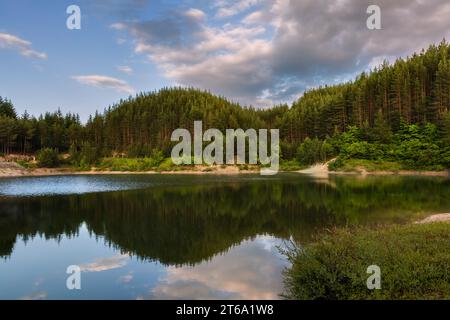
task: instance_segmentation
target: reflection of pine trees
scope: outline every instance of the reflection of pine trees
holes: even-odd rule
[[[84,221],[94,234],[105,237],[109,244],[144,259],[155,259],[167,264],[193,264],[209,258],[248,238],[261,234],[269,234],[288,239],[292,234],[299,241],[308,241],[316,231],[334,225],[403,221],[418,212],[438,212],[450,209],[450,182],[446,180],[391,177],[369,178],[364,180],[336,177],[327,184],[322,184],[295,176],[286,176],[282,179],[251,181],[225,182],[221,185],[210,183],[199,183],[192,187],[191,177],[179,178],[187,186],[160,187],[143,190],[53,197],[3,199],[0,203],[0,256],[10,255],[17,236],[27,239],[39,235],[56,240],[63,235],[75,236],[79,227]]]

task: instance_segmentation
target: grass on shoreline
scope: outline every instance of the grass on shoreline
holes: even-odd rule
[[[68,161],[61,161],[60,165],[53,169],[60,169],[84,172],[82,171],[93,171],[131,172],[146,172],[153,171],[158,172],[165,171],[169,172],[186,171],[195,171],[210,172],[229,167],[235,167],[242,171],[258,171],[262,167],[259,165],[222,165],[210,166],[180,165],[175,165],[170,158],[166,158],[161,161],[150,157],[138,158],[128,158],[106,157],[101,159],[94,165],[89,165],[85,164],[81,165],[76,165],[72,164]],[[297,171],[308,167],[300,164],[296,160],[284,161],[282,160],[279,167],[281,171]],[[26,169],[35,169],[40,168],[38,164],[23,160],[15,161]]]
[[[104,171],[121,171],[136,172],[143,171],[141,172],[150,171],[173,171],[185,169],[192,169],[192,166],[178,166],[174,165],[170,159],[166,159],[161,162],[156,162],[151,158],[103,158],[96,167],[97,170]]]
[[[109,157],[101,158],[94,164],[90,165],[84,162],[77,164],[73,163],[69,158],[60,155],[60,160],[58,165],[52,168],[56,170],[79,172],[95,171],[104,172],[108,171],[115,172],[147,172],[151,171],[160,172],[198,171],[207,172],[221,171],[230,167],[234,167],[241,171],[248,172],[261,170],[261,165],[221,165],[211,166],[177,165],[173,164],[170,158],[155,159],[150,157],[136,158]],[[355,159],[343,159],[339,158],[329,163],[328,168],[330,172],[343,173],[361,173],[365,172],[372,173],[383,173],[390,172],[394,173],[405,172],[445,172],[447,169],[441,166],[433,166],[419,169],[408,167],[403,164],[396,162]],[[310,166],[302,164],[297,160],[286,160],[282,159],[279,164],[279,172],[293,172],[303,170],[309,168]],[[38,162],[22,159],[14,159],[13,161],[20,165],[25,169],[32,170],[49,167],[41,166]]]
[[[96,168],[103,171],[127,171],[131,172],[148,171],[173,171],[194,170],[197,168],[193,165],[177,165],[173,164],[171,159],[167,158],[160,163],[155,163],[152,158],[103,158]],[[280,166],[280,171],[295,171],[305,169],[307,166],[300,165],[295,159],[290,161],[281,161]],[[260,165],[236,165],[239,170],[250,171],[256,171],[260,169]],[[202,171],[213,171],[218,168],[225,169],[227,165],[216,166],[203,168]]]
[[[411,171],[423,172],[428,171],[443,171],[446,169],[444,167],[439,165],[431,166],[424,168],[415,168],[407,166],[398,162],[386,161],[367,160],[361,159],[347,159],[343,160],[338,158],[337,160],[329,164],[329,168],[331,171],[342,172],[360,172],[361,170],[365,170],[368,172],[374,172],[381,171],[388,172]]]
[[[431,224],[418,224],[403,226],[393,226],[374,229],[360,228],[351,230],[347,229],[337,229],[328,234],[321,237],[317,242],[302,249],[297,247],[289,249],[286,253],[292,264],[291,268],[285,271],[285,292],[283,296],[288,299],[326,299],[337,300],[360,299],[450,299],[450,223],[433,223]],[[370,274],[365,273],[369,265],[378,265],[381,269],[381,290],[367,290],[366,282]]]

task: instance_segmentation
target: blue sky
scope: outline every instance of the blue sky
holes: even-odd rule
[[[243,104],[264,107],[296,99],[308,88],[345,81],[387,59],[391,61],[409,54],[450,35],[450,4],[445,0],[423,1],[419,0],[375,1],[382,9],[382,30],[370,30],[366,29],[367,7],[374,1],[358,0],[234,0],[178,0],[159,1],[141,0],[100,0],[64,1],[1,0],[0,8],[0,95],[11,99],[20,113],[26,110],[34,115],[59,108],[64,112],[77,112],[84,118],[136,92],[153,90],[172,85],[193,86],[226,96]],[[73,3],[81,8],[81,30],[67,30],[66,25],[66,8]]]
[[[159,76],[155,66],[147,62],[145,58],[134,54],[130,44],[118,45],[118,36],[108,27],[122,17],[87,6],[80,5],[82,12],[82,30],[67,30],[66,25],[66,8],[74,1],[1,1],[0,6],[1,17],[0,32],[11,34],[31,42],[33,50],[46,53],[47,58],[43,59],[25,57],[13,49],[0,50],[0,73],[9,75],[0,80],[0,95],[10,97],[21,113],[25,108],[34,115],[44,111],[55,110],[59,107],[64,111],[78,112],[84,117],[98,109],[102,109],[126,96],[126,92],[83,85],[73,80],[73,76],[94,74],[105,75],[126,81],[137,90],[149,90],[170,84],[167,80]],[[127,66],[133,69],[132,75],[119,71],[119,66]]]

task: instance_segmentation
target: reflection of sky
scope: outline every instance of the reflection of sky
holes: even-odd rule
[[[29,300],[56,299],[210,299],[218,298],[229,299],[276,299],[282,290],[281,272],[286,263],[280,255],[276,247],[281,242],[272,237],[262,236],[253,240],[245,241],[240,245],[232,248],[226,253],[215,256],[208,262],[204,262],[193,267],[165,267],[157,262],[141,261],[105,244],[104,239],[90,235],[85,225],[82,225],[77,236],[72,238],[62,237],[58,240],[47,240],[39,236],[25,241],[17,241],[12,254],[9,258],[0,261],[0,299],[25,299]],[[79,265],[82,271],[81,280],[82,290],[67,290],[66,285],[66,270],[69,265]]]
[[[151,185],[151,180],[146,181],[128,177],[126,175],[118,177],[114,177],[114,183],[111,183],[111,177],[106,175],[104,176],[89,176],[78,175],[74,176],[58,176],[36,177],[14,178],[0,180],[0,195],[13,196],[31,196],[54,195],[80,194],[97,192],[116,191],[142,188]]]
[[[99,272],[116,269],[122,268],[127,265],[129,256],[124,254],[119,254],[121,255],[117,255],[110,257],[104,258],[100,258],[88,263],[81,265],[80,268],[82,272]]]
[[[204,262],[194,267],[169,267],[158,285],[152,288],[150,297],[157,299],[271,299],[277,299],[282,290],[281,273],[287,262],[281,257],[276,246],[282,244],[277,240],[271,237],[261,236],[252,241],[245,241],[240,245],[231,249],[228,253],[214,257],[208,262]]]

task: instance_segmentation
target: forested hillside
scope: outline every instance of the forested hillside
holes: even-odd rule
[[[425,136],[433,146],[410,146],[414,154],[414,148],[435,150],[434,156],[438,158],[446,154],[450,141],[450,45],[444,41],[406,59],[397,61],[392,65],[385,63],[369,73],[363,73],[353,82],[310,90],[289,107],[284,105],[265,110],[243,107],[224,98],[215,96],[207,92],[194,89],[168,88],[155,92],[143,93],[120,102],[90,117],[86,124],[82,124],[77,114],[47,113],[36,118],[26,114],[18,117],[10,100],[0,97],[0,153],[33,153],[44,148],[56,149],[60,152],[79,152],[83,147],[96,148],[95,152],[104,156],[121,153],[132,157],[149,156],[157,151],[162,151],[167,157],[170,153],[170,135],[175,128],[193,128],[193,120],[203,120],[204,128],[280,128],[283,159],[298,158],[310,162],[349,152],[343,148],[342,132],[351,132],[352,138],[346,137],[348,143],[366,143],[364,150],[358,152],[363,154],[361,158],[368,158],[368,153],[380,153],[369,148],[371,144],[386,145],[400,144],[412,134],[421,142]],[[394,151],[384,147],[381,157],[392,156],[392,160],[399,160]],[[318,150],[310,160],[304,152],[307,146]],[[347,157],[356,157],[353,153]]]

